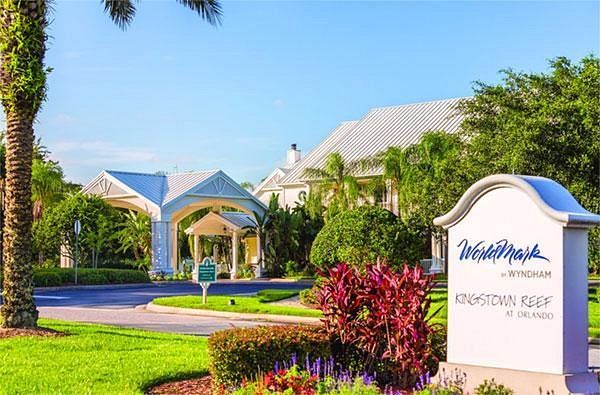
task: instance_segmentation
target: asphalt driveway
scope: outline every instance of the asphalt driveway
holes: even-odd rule
[[[74,307],[85,308],[126,309],[146,304],[158,297],[181,295],[202,295],[202,290],[200,286],[187,281],[185,282],[167,282],[159,284],[142,285],[135,287],[125,287],[108,289],[88,288],[64,288],[52,290],[42,290],[35,293],[36,302],[39,307]],[[207,294],[251,294],[263,289],[284,289],[299,290],[311,287],[307,283],[271,281],[249,281],[212,283]]]

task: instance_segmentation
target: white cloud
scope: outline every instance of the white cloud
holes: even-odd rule
[[[55,126],[64,127],[73,124],[76,120],[76,118],[68,114],[64,113],[58,113],[52,118],[52,122]]]
[[[285,102],[282,98],[278,98],[274,100],[273,103],[272,103],[275,108],[281,108],[285,107],[286,103]]]
[[[63,164],[68,165],[95,165],[101,167],[114,167],[115,164],[124,164],[144,162],[158,162],[159,158],[157,154],[152,150],[144,148],[136,147],[135,148],[104,141],[60,141],[52,144],[52,150],[53,156]]]

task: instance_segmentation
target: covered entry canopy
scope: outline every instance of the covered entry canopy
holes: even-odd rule
[[[130,209],[150,215],[152,223],[152,271],[170,274],[177,269],[177,235],[178,223],[188,215],[200,209],[210,207],[214,213],[222,213],[222,207],[232,207],[250,215],[256,212],[262,216],[267,209],[264,204],[243,188],[221,170],[198,171],[163,175],[157,174],[104,170],[85,187],[82,193],[100,195],[112,206]]]
[[[185,231],[186,234],[194,236],[194,249],[193,253],[195,262],[201,262],[203,258],[199,242],[200,235],[214,235],[227,236],[231,237],[232,242],[231,257],[232,267],[231,269],[232,273],[237,273],[239,258],[238,244],[241,238],[246,238],[247,247],[246,254],[244,261],[248,264],[257,264],[256,272],[258,277],[264,268],[260,266],[262,253],[260,239],[251,230],[257,225],[254,216],[241,212],[223,211],[219,213],[215,212],[210,212],[188,227]],[[246,237],[249,232],[253,234]]]

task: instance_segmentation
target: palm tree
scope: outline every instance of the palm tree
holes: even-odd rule
[[[361,187],[358,182],[357,178],[353,175],[365,165],[361,162],[357,161],[346,162],[339,153],[335,152],[328,155],[323,168],[309,168],[305,169],[304,174],[311,186],[311,192],[320,197],[321,201],[326,202],[327,209],[326,213],[328,218],[332,218],[338,213],[353,208],[357,203],[362,194]]]
[[[5,0],[0,3],[0,95],[5,114],[6,134],[5,219],[3,237],[4,271],[3,286],[2,327],[36,327],[38,314],[33,297],[32,266],[30,253],[32,244],[31,230],[32,222],[31,181],[34,138],[33,124],[42,103],[46,97],[46,74],[48,70],[44,64],[48,9],[47,0]],[[103,0],[105,10],[120,29],[125,29],[132,21],[136,11],[136,0]],[[181,4],[195,12],[212,25],[219,24],[222,13],[219,0],[177,0]]]
[[[265,250],[266,252],[267,237],[271,220],[271,215],[270,211],[267,211],[262,215],[255,211],[253,211],[255,225],[251,226],[247,226],[243,228],[253,230],[257,237],[260,245],[257,258],[259,267],[259,271],[265,267],[264,262]]]
[[[63,174],[62,168],[55,162],[51,161],[45,161],[38,159],[33,159],[32,166],[32,189],[33,211],[33,220],[36,221],[41,218],[45,209],[53,202],[59,198],[64,189]]]
[[[121,245],[117,252],[132,251],[135,260],[138,261],[150,256],[151,252],[151,226],[150,217],[142,213],[140,213],[130,210],[125,215],[125,220],[122,224],[121,229],[115,234]]]

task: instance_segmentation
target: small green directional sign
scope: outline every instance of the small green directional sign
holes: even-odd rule
[[[216,264],[209,258],[205,258],[202,263],[203,264],[198,265],[197,272],[197,281],[200,283],[211,283],[216,282]]]

